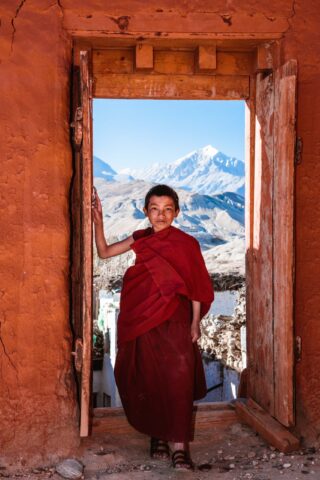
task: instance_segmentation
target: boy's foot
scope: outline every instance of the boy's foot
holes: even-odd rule
[[[155,438],[151,438],[150,443],[150,454],[151,458],[156,459],[168,459],[170,456],[170,451],[169,446],[167,441],[162,440]]]
[[[189,452],[185,450],[176,450],[172,455],[172,467],[178,470],[187,470],[189,471],[194,469],[194,466],[189,454]]]

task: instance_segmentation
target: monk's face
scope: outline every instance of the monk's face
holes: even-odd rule
[[[180,210],[176,210],[173,199],[168,196],[156,196],[154,195],[150,197],[149,203],[147,209],[144,208],[144,212],[148,218],[155,232],[162,230],[170,226],[175,218],[176,218]]]

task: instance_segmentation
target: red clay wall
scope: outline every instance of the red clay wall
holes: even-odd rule
[[[13,458],[30,463],[51,461],[71,451],[78,444],[75,388],[71,365],[71,336],[69,326],[69,230],[68,193],[71,175],[71,154],[69,142],[69,78],[71,55],[71,35],[81,31],[102,29],[108,32],[134,31],[209,32],[284,32],[282,60],[297,58],[299,62],[298,134],[303,137],[304,149],[302,163],[297,169],[297,202],[296,333],[302,337],[303,357],[297,368],[297,431],[313,443],[320,432],[320,377],[318,373],[320,357],[320,330],[318,326],[320,299],[319,283],[320,271],[320,208],[317,202],[320,176],[320,145],[319,141],[320,109],[320,34],[319,30],[320,14],[318,0],[248,0],[244,1],[222,0],[177,1],[169,0],[77,0],[2,0],[0,8],[1,62],[1,143],[0,198],[3,222],[0,233],[1,277],[0,293],[1,303],[0,331],[1,379],[0,384],[1,440],[2,454],[6,460]]]

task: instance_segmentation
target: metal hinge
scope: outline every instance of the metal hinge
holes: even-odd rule
[[[296,336],[295,341],[295,358],[296,362],[299,362],[301,360],[302,348],[302,341],[300,336]]]
[[[296,137],[295,150],[295,157],[294,161],[296,165],[297,165],[301,164],[302,158],[302,156],[303,142],[301,137]]]
[[[75,112],[73,123],[72,121],[71,126],[73,129],[73,136],[72,136],[74,148],[78,151],[81,148],[83,135],[83,112],[82,107],[77,107],[77,108]]]
[[[81,338],[77,338],[75,342],[75,348],[72,354],[74,356],[74,360],[75,368],[77,372],[81,372],[82,368],[83,360],[83,343]]]

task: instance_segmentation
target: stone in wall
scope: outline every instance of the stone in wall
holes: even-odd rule
[[[199,347],[204,352],[204,356],[217,360],[221,360],[224,365],[240,372],[243,368],[242,359],[242,354],[241,337],[240,332],[241,326],[245,325],[246,320],[245,313],[246,297],[245,286],[238,291],[238,302],[233,316],[219,315],[208,315],[202,320],[201,325],[202,336],[199,341]]]

